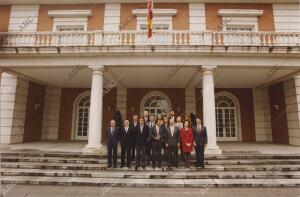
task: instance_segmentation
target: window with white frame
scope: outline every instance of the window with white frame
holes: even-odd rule
[[[228,33],[224,33],[223,39],[223,43],[226,45],[237,45],[241,44],[246,45],[255,45],[259,44],[260,40],[261,39],[257,36],[259,35],[252,34],[248,34],[246,33],[253,32],[257,32],[258,30],[258,17],[262,15],[264,10],[235,9],[220,9],[218,14],[222,17],[222,25],[220,29],[220,30],[226,32],[230,32]]]
[[[84,25],[57,25],[56,27],[56,31],[63,32],[79,31],[84,31]]]
[[[259,10],[239,9],[220,9],[218,13],[218,15],[222,17],[222,30],[225,31],[240,31],[245,32],[254,31],[258,31],[258,17],[262,15],[263,14],[263,10]]]
[[[177,9],[154,9],[153,14],[154,15],[153,20],[153,32],[154,32],[152,37],[151,42],[159,44],[167,44],[172,42],[172,38],[170,34],[163,32],[167,32],[171,30],[172,30],[172,26],[173,18],[177,13]],[[149,42],[146,31],[147,31],[147,9],[134,9],[133,12],[133,16],[134,14],[137,18],[137,30],[144,31],[145,31],[145,35],[140,35],[136,37],[136,42],[145,43]]]
[[[154,24],[153,26],[153,30],[170,30],[170,25],[168,24]],[[147,24],[140,24],[140,30],[147,30]]]
[[[239,108],[238,108],[236,103],[234,101],[229,95],[225,94],[220,94],[216,96],[215,102],[216,108],[215,106],[216,116],[216,132],[217,140],[220,141],[237,141],[239,136],[238,119]]]
[[[240,32],[253,32],[255,28],[254,25],[226,25],[224,29],[225,31]]]
[[[75,139],[78,140],[86,140],[88,135],[88,125],[89,119],[90,101],[90,95],[88,94],[81,96],[76,104],[76,113],[75,132]]]
[[[74,42],[75,43],[79,45],[85,45],[88,43],[87,36],[83,34],[72,34],[72,32],[85,31],[87,31],[88,21],[88,17],[92,15],[90,10],[50,10],[47,14],[53,18],[53,31],[56,32],[64,32],[64,34],[59,34],[55,37],[53,37],[52,42],[56,43],[58,45],[65,45],[63,46],[74,45]]]
[[[47,14],[53,18],[53,31],[83,31],[81,30],[87,31],[88,17],[92,15],[90,10],[50,10]]]
[[[141,113],[142,115],[143,111],[148,111],[149,115],[157,116],[158,115],[166,116],[169,111],[171,108],[171,102],[168,96],[161,92],[157,91],[153,91],[144,96],[144,97],[141,102]]]

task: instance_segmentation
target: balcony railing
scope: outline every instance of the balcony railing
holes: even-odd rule
[[[198,45],[203,46],[300,46],[300,32],[294,33],[264,32],[203,32],[181,31],[159,31],[153,32],[153,37],[148,40],[146,31],[136,31],[131,31],[106,32],[102,31],[68,32],[41,32],[25,33],[26,32],[19,33],[0,33],[0,46],[5,47],[56,47],[79,46],[119,46],[142,45],[149,45],[186,46]]]

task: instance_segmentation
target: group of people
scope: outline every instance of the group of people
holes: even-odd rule
[[[207,144],[207,134],[206,127],[202,125],[200,119],[196,119],[196,124],[192,126],[190,120],[186,118],[182,121],[182,116],[175,117],[175,113],[171,109],[169,117],[165,116],[157,115],[157,117],[150,116],[146,110],[141,118],[134,114],[132,122],[125,120],[121,127],[116,127],[116,122],[114,119],[110,121],[110,126],[107,130],[107,148],[108,168],[112,167],[117,168],[118,144],[120,141],[121,149],[121,168],[126,167],[131,168],[132,161],[136,160],[135,170],[138,170],[141,166],[144,170],[147,165],[152,164],[153,169],[157,168],[162,168],[163,163],[167,164],[168,169],[177,168],[179,161],[179,149],[181,154],[181,159],[185,162],[185,167],[189,168],[192,149],[195,149],[196,157],[196,162],[195,167],[200,167],[204,168],[204,151]]]

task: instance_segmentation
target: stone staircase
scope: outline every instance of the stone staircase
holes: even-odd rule
[[[121,186],[148,187],[201,187],[205,188],[210,187],[300,187],[300,155],[274,155],[244,152],[226,152],[222,155],[206,155],[206,169],[197,169],[193,167],[188,169],[183,167],[182,163],[179,168],[170,171],[157,169],[153,170],[151,165],[144,170],[135,171],[134,168],[129,169],[125,168],[113,168],[107,169],[106,156],[102,155],[73,153],[51,152],[1,152],[1,182],[4,184],[20,184],[43,185],[69,185],[123,187]]]

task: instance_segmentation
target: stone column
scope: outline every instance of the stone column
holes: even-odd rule
[[[202,66],[203,76],[203,117],[204,125],[207,127],[208,143],[207,147],[205,151],[206,154],[220,154],[222,153],[221,149],[217,146],[216,139],[216,124],[215,105],[215,101],[214,84],[213,73],[214,69],[218,66]]]
[[[104,66],[91,66],[92,72],[92,78],[91,93],[90,106],[89,123],[88,140],[88,144],[83,148],[83,152],[101,152],[103,151],[103,147],[101,143],[102,125],[102,121],[103,99],[103,80]]]
[[[289,144],[296,146],[300,146],[300,75],[297,75],[290,79],[287,79],[284,83],[284,91],[285,97],[286,111],[287,123],[289,140]]]

